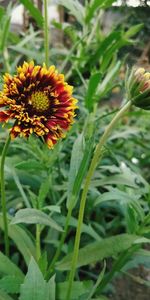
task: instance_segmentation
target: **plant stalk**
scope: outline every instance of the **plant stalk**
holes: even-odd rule
[[[48,68],[49,62],[49,33],[48,18],[48,1],[46,0],[44,0],[44,40],[45,56],[45,63]]]
[[[9,255],[9,247],[8,230],[8,226],[7,213],[6,204],[5,187],[4,169],[5,160],[7,152],[8,147],[10,143],[10,134],[7,139],[2,152],[1,161],[0,175],[1,177],[1,195],[2,213],[3,217],[4,231],[4,237],[5,249],[5,253],[8,257]]]
[[[90,166],[86,177],[84,186],[81,198],[79,213],[78,218],[78,223],[75,240],[73,255],[71,267],[71,270],[69,276],[68,288],[66,296],[66,300],[70,300],[71,296],[71,292],[75,274],[76,269],[77,265],[79,248],[81,235],[81,230],[82,226],[85,207],[87,195],[92,177],[93,175],[100,158],[102,157],[103,151],[103,147],[105,144],[111,132],[117,123],[118,121],[131,106],[132,105],[131,101],[128,101],[118,112],[107,127],[106,128],[99,142],[96,147]]]
[[[40,256],[41,258],[41,252],[40,237],[41,231],[40,224],[36,224],[36,258],[38,263]]]

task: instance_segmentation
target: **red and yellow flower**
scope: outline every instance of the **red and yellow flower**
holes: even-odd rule
[[[29,137],[30,134],[34,133],[39,137],[43,137],[49,148],[53,147],[57,140],[65,136],[65,131],[67,131],[73,123],[74,119],[77,100],[72,95],[73,88],[64,81],[64,75],[57,72],[54,66],[47,68],[45,65],[41,66],[35,66],[33,61],[29,63],[24,62],[23,66],[17,67],[17,73],[14,77],[9,74],[4,74],[4,85],[3,90],[0,94],[0,107],[5,107],[4,110],[0,111],[0,122],[7,122],[13,119],[15,120],[14,124],[10,131],[10,135],[12,139],[16,138],[18,136]]]

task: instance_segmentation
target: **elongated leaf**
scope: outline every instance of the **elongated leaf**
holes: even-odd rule
[[[83,157],[85,145],[83,134],[79,134],[78,138],[75,141],[72,150],[70,163],[70,167],[68,177],[68,202],[71,195],[75,179],[81,162]],[[68,203],[67,201],[67,205],[68,207]]]
[[[106,263],[104,261],[104,266],[102,270],[99,275],[97,280],[91,291],[89,296],[88,296],[87,300],[91,300],[92,296],[94,295],[96,291],[104,276],[105,271],[106,267]]]
[[[33,159],[28,159],[30,160],[22,161],[20,162],[15,165],[15,168],[23,170],[40,170],[41,168],[41,163],[40,165],[38,161]]]
[[[139,32],[143,27],[143,24],[139,24],[137,25],[131,26],[127,32],[126,30],[125,37],[125,38],[129,38],[133,36]]]
[[[5,10],[4,7],[0,6],[0,23],[2,19],[5,14]]]
[[[39,210],[30,208],[25,208],[27,209],[22,209],[18,211],[13,219],[12,218],[11,224],[17,224],[21,223],[32,224],[41,224],[49,226],[59,231],[62,231],[62,229],[53,219],[43,212]]]
[[[122,35],[121,31],[114,31],[112,32],[106,37],[105,38],[101,43],[95,52],[94,55],[91,56],[89,60],[89,64],[93,63],[92,64],[92,65],[96,63],[103,55],[105,55],[107,49],[110,49],[111,46],[115,44],[115,43],[121,39],[121,35]]]
[[[85,18],[87,23],[91,20],[94,14],[98,8],[106,8],[110,6],[111,6],[112,3],[116,1],[114,0],[94,0],[90,2],[92,3],[88,6],[87,11],[86,18]]]
[[[96,242],[93,243],[86,246],[79,250],[78,262],[77,267],[79,267],[98,262],[104,259],[104,258],[111,257],[129,248],[137,241],[140,243],[139,237],[135,235],[125,234],[121,234],[119,235],[103,239],[102,241]],[[57,269],[60,270],[69,270],[71,266],[72,258],[72,254],[69,254],[61,261],[57,263]],[[149,241],[147,239],[144,241],[143,239],[143,243],[144,242]]]
[[[4,51],[8,36],[9,32],[10,24],[10,18],[11,17],[7,16],[2,17],[4,18],[3,25],[3,29],[1,35],[0,46],[0,50],[3,51]]]
[[[42,58],[42,54],[41,54],[36,51],[32,52],[34,51],[29,50],[24,47],[21,47],[17,45],[13,46],[9,46],[8,48],[13,50],[23,55],[25,55],[29,58],[27,59],[32,59],[36,60],[40,63],[42,63],[44,58],[43,56]]]
[[[94,97],[96,93],[97,88],[99,84],[101,77],[101,73],[97,72],[99,73],[96,73],[92,75],[91,76],[89,81],[87,93],[85,97],[85,103],[86,107],[90,110],[88,111],[92,111],[94,103]]]
[[[131,201],[131,202],[139,199],[140,197],[141,196],[133,195],[129,195],[126,193],[117,189],[113,189],[112,191],[103,193],[103,194],[96,199],[95,204],[96,205],[97,205],[106,201],[115,200],[123,201],[128,202],[126,201]]]
[[[69,208],[70,203],[72,203],[74,208],[75,204],[76,205],[78,198],[78,194],[79,194],[82,182],[87,170],[89,164],[90,156],[91,158],[91,153],[93,148],[93,144],[94,136],[92,136],[87,143],[85,147],[84,154],[82,160],[78,169],[78,171],[76,177],[75,176],[74,181],[72,189],[72,196],[70,190],[70,197],[68,197],[67,202],[67,208]],[[77,160],[78,162],[78,159]]]
[[[43,207],[43,210],[48,210],[54,212],[61,213],[61,211],[60,206],[54,205],[51,205]]]
[[[4,273],[4,274],[16,276],[20,278],[24,278],[24,275],[20,269],[6,256],[1,252],[0,253],[0,273]]]
[[[44,279],[42,274],[37,264],[33,258],[32,257],[29,265],[28,270],[24,282],[21,286],[20,296],[19,300],[25,300],[29,299],[36,300],[55,300],[54,295],[55,297],[55,285],[54,278],[52,279],[47,283]]]
[[[8,231],[9,237],[13,240],[20,252],[23,256],[27,265],[29,265],[28,264],[30,260],[31,256],[35,257],[35,253],[36,253],[34,244],[30,237],[30,234],[22,228],[17,225],[13,225],[13,226],[9,224],[8,229]],[[3,229],[3,219],[1,213],[0,216],[0,228]]]
[[[101,238],[93,228],[90,224],[88,225],[84,223],[82,225],[82,232],[83,232],[90,236],[95,240],[100,240]],[[78,220],[73,217],[71,217],[70,220],[69,224],[71,224],[69,225],[76,228],[78,223]],[[61,224],[65,224],[66,218],[62,216],[59,216],[58,219],[59,220]]]
[[[58,3],[62,5],[68,9],[69,9],[70,13],[74,16],[75,16],[75,17],[80,24],[83,25],[84,21],[84,8],[82,4],[81,6],[81,3],[77,0],[71,1],[73,0],[57,0],[57,4]]]
[[[92,184],[94,185],[92,186],[97,186],[110,185],[114,184],[118,185],[119,184],[128,186],[136,188],[138,188],[138,187],[135,182],[133,178],[129,178],[126,174],[121,174],[117,175],[119,174],[111,176],[110,176],[106,178],[99,180],[93,180]]]
[[[44,204],[45,199],[48,193],[50,185],[49,178],[49,177],[43,182],[42,183],[40,187],[38,198],[39,208],[42,208]]]
[[[121,61],[118,61],[115,66],[111,69],[105,77],[102,82],[99,86],[98,93],[99,91],[99,98],[102,97],[112,88],[114,79],[116,79],[116,76],[120,69],[121,65]]]
[[[41,13],[38,8],[34,6],[33,1],[29,0],[19,0],[25,7],[30,13],[33,18],[34,18],[36,22],[39,27],[43,27],[43,18]]]

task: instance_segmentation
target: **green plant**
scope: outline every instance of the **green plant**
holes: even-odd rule
[[[56,64],[59,70],[65,73],[70,83],[74,84],[74,95],[79,101],[79,112],[74,125],[64,141],[58,142],[53,150],[49,150],[41,139],[30,136],[27,140],[19,138],[10,143],[9,148],[4,147],[1,163],[1,176],[3,215],[0,213],[0,229],[4,231],[5,237],[3,244],[6,248],[6,256],[0,251],[0,298],[5,300],[18,299],[23,300],[30,299],[73,300],[108,299],[108,289],[115,276],[123,272],[130,276],[129,270],[141,264],[149,266],[149,251],[144,245],[149,243],[150,223],[149,207],[150,203],[149,176],[148,168],[149,164],[149,112],[137,108],[131,109],[132,104],[145,108],[149,100],[149,88],[144,92],[145,77],[138,82],[134,72],[127,73],[126,84],[118,76],[127,58],[119,59],[120,49],[127,45],[136,42],[130,38],[137,33],[143,25],[134,25],[129,30],[114,28],[106,37],[102,31],[101,20],[102,15],[111,5],[114,1],[107,0],[97,1],[86,1],[85,7],[77,1],[58,1],[76,18],[73,23],[61,23],[53,22],[54,27],[62,31],[71,46],[69,50],[64,44],[61,49],[53,47],[51,38],[51,46],[49,50],[47,15],[47,1],[44,1],[44,18],[33,4],[29,1],[21,1],[40,27],[38,32],[31,26],[23,36],[13,35],[13,40],[10,32],[3,30],[9,57],[9,68],[13,74],[17,64],[23,59],[29,60],[34,59],[37,64],[45,62],[47,66],[52,63]],[[108,107],[112,89],[117,86],[121,89],[121,95],[128,94],[128,102],[124,101],[121,109]],[[1,142],[0,147],[2,151],[7,129],[12,129],[12,124],[6,124],[6,130],[2,129],[0,133]],[[5,172],[6,202],[4,196],[4,157],[5,159]],[[2,9],[3,17],[8,18],[8,12]],[[41,33],[44,19],[44,40]],[[7,215],[8,221],[8,227],[3,221]],[[10,252],[8,258],[8,236],[10,244]],[[6,63],[3,67],[4,74],[6,69]],[[145,279],[144,284],[149,285]],[[102,105],[101,100],[107,105]]]

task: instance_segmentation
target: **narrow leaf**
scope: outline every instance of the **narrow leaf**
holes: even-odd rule
[[[7,16],[2,17],[4,18],[3,23],[3,28],[1,34],[0,49],[2,51],[4,51],[6,44],[9,32],[10,24],[10,18],[11,17]]]
[[[87,11],[86,18],[85,18],[87,23],[89,23],[89,22],[92,18],[94,14],[98,8],[105,8],[111,6],[112,3],[116,1],[114,0],[92,0],[90,5],[88,7]]]
[[[91,76],[89,81],[87,93],[85,97],[85,103],[86,107],[90,110],[88,111],[92,111],[94,103],[94,97],[96,93],[97,88],[99,84],[101,77],[101,73],[97,72],[99,73],[96,73],[92,75]]]
[[[59,231],[62,231],[62,228],[49,216],[43,212],[39,210],[30,208],[26,208],[18,211],[13,219],[12,218],[11,224],[25,223],[26,224],[40,224],[49,226]]]
[[[128,31],[125,32],[125,38],[129,38],[133,36],[139,32],[143,27],[143,24],[139,24],[137,25],[131,26]]]
[[[135,235],[125,234],[121,234],[116,236],[115,236],[103,239],[103,240],[96,242],[93,243],[86,246],[79,250],[78,262],[77,267],[79,267],[94,263],[101,261],[105,258],[114,256],[121,252],[126,250],[132,246],[136,241],[138,241],[139,237]],[[72,254],[69,254],[59,262],[57,264],[57,269],[60,270],[69,270],[71,266],[72,258]]]
[[[44,204],[45,199],[48,193],[50,185],[49,181],[49,177],[43,182],[42,183],[40,187],[38,198],[38,201],[37,201],[39,205],[39,208],[42,208]]]
[[[75,17],[80,24],[83,25],[84,21],[84,8],[82,4],[77,0],[71,1],[73,0],[57,0],[57,2],[67,8],[72,15],[75,16]]]
[[[36,22],[39,27],[43,27],[43,18],[41,13],[37,7],[35,7],[35,4],[34,6],[33,1],[29,0],[19,0],[25,7],[30,13],[33,18],[34,18]]]
[[[67,205],[68,207],[68,202],[72,193],[74,183],[79,167],[83,157],[84,149],[84,139],[83,134],[79,134],[78,138],[75,141],[72,150],[70,163],[70,167],[68,177],[68,190]]]

